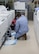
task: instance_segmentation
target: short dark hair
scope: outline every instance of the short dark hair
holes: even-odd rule
[[[22,13],[22,15],[25,15],[25,13]]]
[[[19,12],[17,12],[17,17],[20,17],[21,15],[21,13]]]

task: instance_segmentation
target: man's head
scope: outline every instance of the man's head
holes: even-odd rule
[[[25,16],[25,13],[20,14],[23,15]]]
[[[21,15],[21,13],[19,11],[17,14],[18,19]]]

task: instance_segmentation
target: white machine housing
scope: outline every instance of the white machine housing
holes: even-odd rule
[[[39,45],[39,10],[37,11],[35,11],[34,14],[34,26],[36,37],[38,43]]]
[[[27,9],[25,7],[25,2],[14,2],[14,9],[18,12],[24,12],[26,17],[27,17]]]
[[[1,45],[3,40],[2,39],[2,38],[7,30],[8,28],[8,23],[7,18],[3,17],[0,17],[0,47]]]
[[[25,2],[14,2],[14,9],[17,10],[25,10]]]
[[[8,19],[8,26],[10,26],[12,21],[15,17],[15,11],[13,10],[9,11],[5,11],[7,12],[3,11],[0,13],[0,17],[4,17]]]
[[[7,11],[7,9],[4,5],[0,5],[0,11]]]
[[[3,37],[6,32],[11,24],[12,20],[15,18],[15,11],[14,10],[7,11],[7,9],[5,8],[5,6],[0,6],[0,47],[3,41],[5,41],[3,40],[4,38]],[[4,8],[3,8],[4,7]]]
[[[15,10],[10,10],[10,11],[7,11],[7,8],[5,6],[2,5],[0,5],[0,16],[5,17],[5,18],[7,17],[8,18],[8,25],[10,25],[12,21],[15,18]],[[5,17],[5,16],[7,16]]]

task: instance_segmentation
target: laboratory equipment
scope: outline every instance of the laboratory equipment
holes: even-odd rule
[[[14,9],[17,10],[25,10],[25,2],[14,2]]]
[[[6,11],[4,11],[0,12],[0,17],[5,17],[6,18],[7,16],[8,22],[8,26],[10,26],[12,21],[15,17],[15,11],[13,10],[9,11],[4,12]]]
[[[9,30],[8,29],[10,26],[12,22],[12,21],[15,17],[15,11],[13,10],[7,11],[7,10],[4,6],[0,6],[0,46],[1,46],[5,38],[4,37],[5,33]]]
[[[7,11],[7,8],[4,6],[3,5],[0,5],[0,16],[2,16],[6,18],[7,17],[8,18],[8,24],[10,27],[12,20],[15,18],[15,10],[10,10],[10,11]],[[5,16],[7,16],[5,17]]]
[[[0,17],[0,47],[1,45],[4,40],[4,38],[3,37],[8,28],[7,18],[3,17]]]
[[[35,34],[38,44],[39,44],[39,10],[38,10],[34,12],[34,28],[35,32],[36,36]]]
[[[25,13],[26,18],[27,16],[27,8],[25,8],[25,2],[14,2],[14,8],[16,11],[16,15],[17,13],[17,12],[24,13]]]
[[[7,9],[4,5],[0,5],[0,11],[7,11]]]

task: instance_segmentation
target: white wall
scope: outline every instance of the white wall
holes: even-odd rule
[[[8,0],[5,0],[5,4],[9,3],[8,2]]]
[[[31,2],[33,0],[14,0],[16,1],[20,1],[29,2],[30,1]]]
[[[0,0],[1,1],[6,1],[4,0]]]

